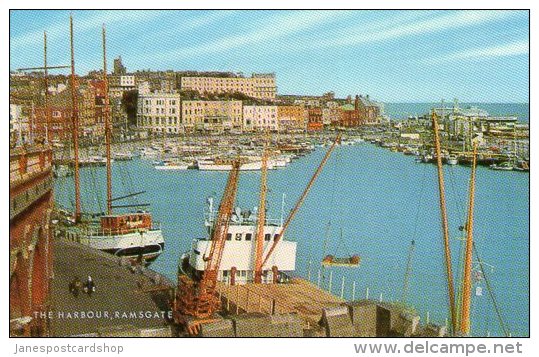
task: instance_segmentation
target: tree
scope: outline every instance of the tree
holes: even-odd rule
[[[123,92],[122,99],[122,108],[125,112],[127,114],[128,120],[131,125],[136,125],[137,108],[138,96],[138,90],[131,90]]]

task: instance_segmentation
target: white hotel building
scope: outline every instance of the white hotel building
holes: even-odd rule
[[[150,130],[155,133],[170,134],[177,134],[183,131],[181,112],[180,93],[170,93],[154,92],[139,95],[137,107],[137,126],[142,129]]]

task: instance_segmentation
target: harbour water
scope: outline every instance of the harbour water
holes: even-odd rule
[[[407,255],[412,239],[416,244],[407,303],[416,309],[424,322],[429,312],[430,321],[443,323],[447,317],[447,292],[443,259],[436,170],[435,165],[415,163],[413,157],[396,153],[368,144],[337,147],[287,232],[287,239],[298,241],[296,274],[316,283],[320,269],[322,287],[329,288],[330,269],[321,270],[320,262],[326,254],[343,255],[360,254],[360,268],[332,268],[332,292],[340,296],[343,276],[345,298],[352,299],[352,283],[356,283],[355,298],[364,298],[368,289],[370,298],[397,301],[401,299]],[[529,174],[519,172],[498,172],[479,166],[477,173],[474,237],[489,278],[505,321],[513,336],[529,336]],[[130,192],[145,190],[138,200],[151,203],[150,209],[155,219],[161,221],[166,243],[165,252],[152,264],[152,268],[175,280],[179,256],[188,249],[193,238],[204,236],[203,211],[206,197],[213,195],[220,199],[228,175],[220,172],[154,170],[151,161],[137,160],[113,163],[114,197]],[[317,148],[313,153],[293,162],[284,169],[268,171],[268,213],[270,217],[280,217],[282,197],[285,193],[285,215],[292,208],[323,156],[326,148]],[[469,172],[468,166],[445,167],[446,189],[454,270],[458,271],[458,262],[462,244],[459,226],[464,225],[466,215]],[[479,336],[502,336],[501,330],[484,281],[479,281],[472,302],[472,334]],[[83,209],[95,212],[101,211],[95,192],[97,187],[101,189],[100,201],[104,202],[105,168],[82,168]],[[241,172],[237,205],[252,208],[258,204],[260,172]],[[55,199],[70,208],[73,195],[72,178],[63,178],[56,181]]]

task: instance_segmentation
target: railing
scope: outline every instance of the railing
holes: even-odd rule
[[[99,227],[86,227],[83,229],[85,235],[90,236],[101,236],[99,237],[107,236],[109,237],[119,235],[131,233],[143,233],[149,231],[153,231],[160,230],[161,225],[160,222],[153,222],[151,229],[145,228],[137,228],[115,229],[106,229]]]

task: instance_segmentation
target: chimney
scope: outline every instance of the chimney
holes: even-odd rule
[[[355,98],[354,107],[356,112],[359,111],[359,97],[357,94]]]

